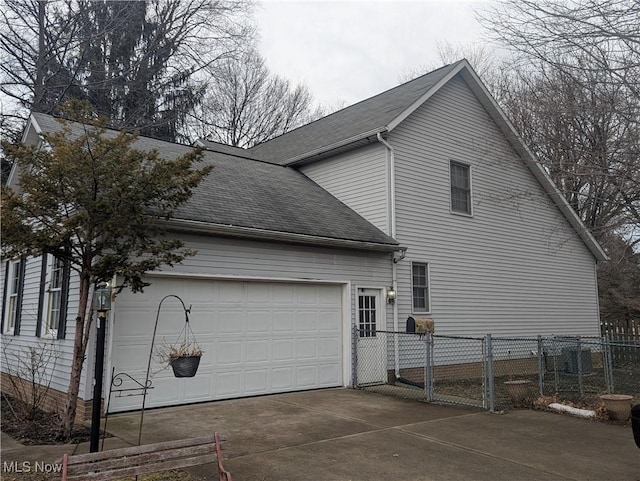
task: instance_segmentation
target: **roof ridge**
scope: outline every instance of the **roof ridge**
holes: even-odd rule
[[[128,130],[124,128],[121,130],[108,125],[105,129],[114,133],[120,133],[124,131],[131,134],[136,134],[141,139],[147,139],[156,142],[160,142],[181,147],[194,149],[200,147],[198,146],[162,139],[140,134],[138,130]],[[264,159],[223,152],[202,146],[201,148],[205,151],[228,156],[267,164],[281,167],[290,168],[284,165]],[[51,118],[56,121],[60,120],[78,125],[85,125],[94,128],[104,128],[91,124],[87,124],[69,119],[62,116],[33,111],[30,115],[39,115]],[[214,143],[227,147],[235,147],[224,144],[215,142]]]
[[[385,90],[379,93],[342,108],[319,118],[290,130],[268,140],[252,146],[248,151],[252,151],[256,148],[266,144],[274,140],[285,136],[300,129],[301,129],[328,118],[376,98],[381,96],[419,80],[426,76],[432,75],[440,70],[450,67],[464,60],[462,59],[451,64],[447,64],[407,81]]]

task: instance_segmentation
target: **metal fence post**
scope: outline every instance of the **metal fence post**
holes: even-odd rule
[[[483,409],[488,409],[488,384],[487,361],[486,363],[487,356],[486,337],[481,338],[481,351],[482,373],[482,405]]]
[[[553,360],[554,372],[554,386],[555,390],[554,391],[555,393],[559,392],[559,377],[557,363],[557,359],[558,355],[557,350],[557,341],[555,335],[552,339],[553,351],[554,355],[553,356],[554,362]]]
[[[488,386],[489,412],[495,412],[495,381],[494,377],[493,354],[493,349],[492,338],[491,334],[487,334],[486,339],[486,362],[487,368]]]
[[[426,335],[425,346],[425,352],[424,375],[424,400],[428,402],[433,401],[433,334],[429,333]]]
[[[544,359],[544,355],[543,351],[544,347],[542,336],[538,334],[537,339],[537,343],[538,365],[538,387],[540,396],[544,395],[544,376],[545,372]]]
[[[607,386],[608,392],[610,393],[614,391],[614,382],[613,375],[611,347],[609,337],[608,335],[603,338],[604,350],[603,348],[604,354],[603,358],[604,362],[605,378]]]
[[[582,354],[582,348],[581,339],[579,336],[576,341],[577,355],[578,382],[579,394],[581,398],[584,396],[583,381],[583,377]]]
[[[355,388],[358,386],[357,373],[358,357],[357,353],[358,341],[358,328],[356,324],[352,324],[352,329],[352,387]]]

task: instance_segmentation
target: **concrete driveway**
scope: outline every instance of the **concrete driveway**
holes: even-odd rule
[[[332,481],[393,479],[402,480],[538,481],[561,480],[640,481],[640,450],[635,446],[630,427],[594,422],[557,414],[518,409],[502,416],[482,411],[415,402],[352,389],[329,389],[208,403],[146,411],[143,433],[143,443],[197,436],[217,431],[228,437],[225,465],[237,481],[315,480]],[[139,414],[112,415],[107,429],[120,440],[135,444],[137,439]],[[212,472],[206,468],[198,468],[198,475]]]

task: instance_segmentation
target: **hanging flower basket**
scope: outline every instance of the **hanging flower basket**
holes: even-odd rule
[[[185,356],[173,358],[170,360],[170,364],[173,370],[175,378],[190,377],[194,377],[196,373],[201,359],[201,355],[194,355],[192,356]]]
[[[195,336],[190,328],[188,315],[183,328],[174,344],[168,345],[160,349],[158,353],[158,358],[169,364],[172,368],[176,378],[195,377],[203,352],[196,340]]]

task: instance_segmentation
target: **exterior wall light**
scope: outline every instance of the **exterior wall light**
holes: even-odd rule
[[[387,301],[387,303],[391,303],[390,304],[394,303],[397,297],[397,293],[395,289],[392,288],[394,287],[389,287],[386,293]]]

